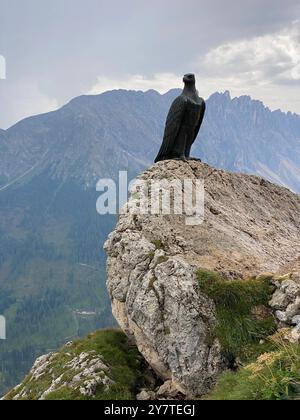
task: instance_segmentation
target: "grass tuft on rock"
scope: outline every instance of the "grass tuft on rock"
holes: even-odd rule
[[[219,274],[201,269],[197,273],[200,289],[210,298],[214,301],[216,307],[218,326],[209,334],[219,339],[225,356],[230,363],[234,363],[237,358],[243,362],[254,359],[265,350],[271,350],[273,345],[267,342],[262,347],[260,341],[273,334],[276,329],[276,325],[275,320],[271,313],[266,315],[260,319],[255,315],[255,309],[261,307],[267,307],[269,301],[274,290],[269,278],[244,280],[229,280],[222,278]]]

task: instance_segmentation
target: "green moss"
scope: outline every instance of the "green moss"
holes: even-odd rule
[[[155,246],[156,250],[160,250],[164,249],[164,247],[161,241],[159,240],[152,240],[151,243]]]
[[[201,290],[209,297],[213,300],[216,306],[218,324],[215,330],[211,334],[218,338],[222,346],[223,351],[228,360],[233,362],[237,358],[244,361],[257,356],[256,352],[260,352],[258,343],[263,339],[272,334],[276,328],[275,320],[271,315],[265,319],[256,319],[252,312],[255,307],[267,305],[271,297],[273,290],[269,279],[256,280],[256,279],[246,280],[236,280],[230,281],[223,278],[216,273],[203,270],[199,270],[197,274]]]
[[[154,277],[149,281],[148,290],[148,291],[152,290],[154,287],[154,285],[157,280],[157,279],[158,278]]]
[[[102,357],[104,362],[109,368],[107,375],[115,384],[106,389],[99,387],[94,398],[96,400],[127,400],[134,399],[136,394],[135,391],[138,384],[142,378],[142,358],[135,347],[130,344],[126,336],[119,330],[103,330],[89,335],[86,339],[76,341],[70,346],[66,346],[61,349],[51,363],[48,373],[37,380],[34,380],[29,376],[24,380],[19,390],[13,391],[8,395],[7,399],[13,399],[22,389],[26,389],[27,395],[25,400],[35,400],[51,386],[53,378],[57,378],[64,374],[63,382],[67,382],[73,378],[76,372],[66,369],[66,365],[76,356],[85,353],[94,352]],[[62,387],[47,396],[47,400],[79,400],[92,399],[83,396],[79,391],[66,387]]]
[[[153,260],[155,256],[155,252],[151,252],[149,253],[149,257],[152,261]]]
[[[159,257],[158,257],[156,266],[157,265],[162,264],[168,261],[169,258],[166,256],[161,256]]]
[[[155,267],[160,264],[167,262],[169,258],[166,256],[159,256],[157,259]],[[150,252],[149,255],[149,257],[152,261],[155,257],[155,252]]]
[[[169,326],[164,326],[164,331],[165,335],[170,335],[171,334],[171,330]]]
[[[228,372],[222,374],[215,389],[206,399],[211,400],[288,400],[299,399],[300,393],[300,345],[281,344],[276,352],[265,354],[259,357],[256,362],[245,367],[236,373]]]
[[[140,198],[140,193],[138,192],[134,192],[131,196],[132,199],[135,200],[139,200]]]
[[[160,301],[160,297],[158,292],[155,287],[155,283],[157,280],[156,276],[155,278],[154,276],[149,282],[148,289],[147,287],[147,291],[149,294],[152,290],[156,296],[156,298],[158,302]]]

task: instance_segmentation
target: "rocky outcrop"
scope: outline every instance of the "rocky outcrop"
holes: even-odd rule
[[[164,380],[172,380],[177,386],[179,391],[186,393],[199,394],[205,393],[220,372],[222,361],[220,354],[220,346],[217,340],[212,343],[205,343],[210,330],[216,326],[216,321],[213,302],[201,294],[197,284],[195,268],[179,258],[167,258],[165,252],[161,250],[155,250],[155,246],[138,234],[129,232],[122,237],[113,237],[111,244],[117,257],[112,257],[109,268],[109,286],[113,301],[113,311],[121,327],[129,337],[133,337],[140,351],[151,366]],[[120,262],[117,255],[122,255]]]
[[[103,330],[89,335],[84,339],[68,343],[61,349],[54,353],[50,353],[37,359],[27,377],[2,399],[7,400],[89,400],[134,399],[138,383],[148,387],[148,380],[141,381],[142,376],[149,377],[149,372],[144,369],[144,363],[137,350],[133,348],[124,334],[118,330]]]
[[[281,273],[288,267],[290,271],[296,270],[300,253],[300,197],[286,189],[272,184],[258,177],[219,171],[198,162],[165,161],[158,164],[146,171],[139,179],[146,181],[165,179],[169,181],[189,179],[195,182],[200,179],[205,181],[205,216],[203,225],[187,226],[185,214],[181,215],[122,214],[115,230],[104,245],[108,256],[108,289],[111,297],[113,312],[121,327],[136,344],[139,350],[157,374],[170,385],[186,395],[203,395],[209,390],[224,367],[221,345],[217,338],[212,334],[217,324],[215,303],[199,289],[196,274],[198,268],[216,271],[229,279],[246,279],[266,272]],[[127,208],[134,207],[136,197],[132,195]]]
[[[40,400],[44,400],[52,394],[66,388],[73,392],[77,392],[83,396],[91,398],[95,396],[98,388],[104,386],[108,390],[110,386],[115,383],[106,375],[109,369],[103,362],[99,355],[94,352],[87,353],[83,352],[77,356],[69,356],[69,360],[64,360],[64,370],[60,376],[55,375],[52,379],[51,383],[48,388],[44,389],[36,395],[36,399]],[[29,374],[32,387],[42,378],[48,375],[56,364],[58,364],[61,357],[61,353],[50,353],[37,359]],[[12,392],[15,394],[12,399],[15,400],[29,399],[30,395],[28,383],[18,385]]]
[[[276,290],[271,301],[269,303],[274,312],[275,316],[279,323],[279,327],[283,329],[290,329],[287,338],[292,342],[296,343],[300,341],[300,273],[294,273],[274,280]]]

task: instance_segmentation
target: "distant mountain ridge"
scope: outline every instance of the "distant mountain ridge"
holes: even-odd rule
[[[42,168],[51,164],[50,172],[53,177],[75,177],[82,182],[89,183],[96,180],[101,176],[113,176],[116,172],[114,168],[125,168],[132,167],[134,171],[138,168],[147,166],[150,162],[160,139],[164,115],[170,102],[169,95],[163,96],[153,91],[147,93],[137,92],[113,91],[97,96],[83,96],[75,99],[57,111],[42,115],[25,119],[2,133],[0,140],[2,163],[0,171],[0,177],[8,182],[19,177],[39,162]]]
[[[0,185],[18,178],[35,166],[46,167],[51,161],[51,174],[56,177],[75,177],[89,185],[105,174],[111,176],[116,175],[112,168],[131,168],[134,173],[147,167],[153,160],[161,141],[166,114],[172,100],[181,92],[176,89],[164,95],[152,90],[147,92],[125,91],[112,91],[99,95],[78,97],[57,111],[25,119],[7,130],[0,130],[0,148],[1,154]],[[207,101],[207,112],[202,131],[195,146],[195,153],[199,154],[205,162],[218,168],[261,175],[274,182],[280,183],[300,193],[300,117],[296,114],[272,111],[261,102],[244,96],[232,99],[228,91],[224,93],[215,93]]]
[[[166,116],[172,100],[181,92],[175,89],[162,96],[155,91],[141,92],[119,90],[93,96],[83,96],[75,99],[57,111],[25,119],[7,130],[0,130],[0,314],[6,315],[8,341],[0,343],[0,393],[17,383],[26,373],[35,358],[56,348],[70,339],[113,324],[105,283],[105,258],[102,248],[104,240],[113,229],[116,221],[114,216],[100,217],[96,212],[97,193],[94,188],[99,178],[117,178],[119,170],[128,170],[130,178],[136,176],[152,163],[161,144]],[[212,166],[232,171],[255,173],[300,192],[300,117],[290,113],[272,112],[261,103],[248,97],[233,98],[227,93],[212,95],[207,102],[207,112],[203,127],[193,153]],[[79,315],[85,313],[96,314],[92,316]]]
[[[300,192],[300,117],[296,114],[273,111],[266,107],[261,101],[253,100],[248,95],[231,99],[229,92],[222,94],[216,93],[208,99],[208,110],[203,128],[202,141],[197,144],[197,150],[209,164],[222,169],[259,175],[290,188],[296,192]]]

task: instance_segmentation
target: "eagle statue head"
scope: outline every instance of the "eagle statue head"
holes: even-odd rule
[[[196,83],[195,75],[191,73],[184,75],[183,80],[183,82],[187,85],[195,85]]]

